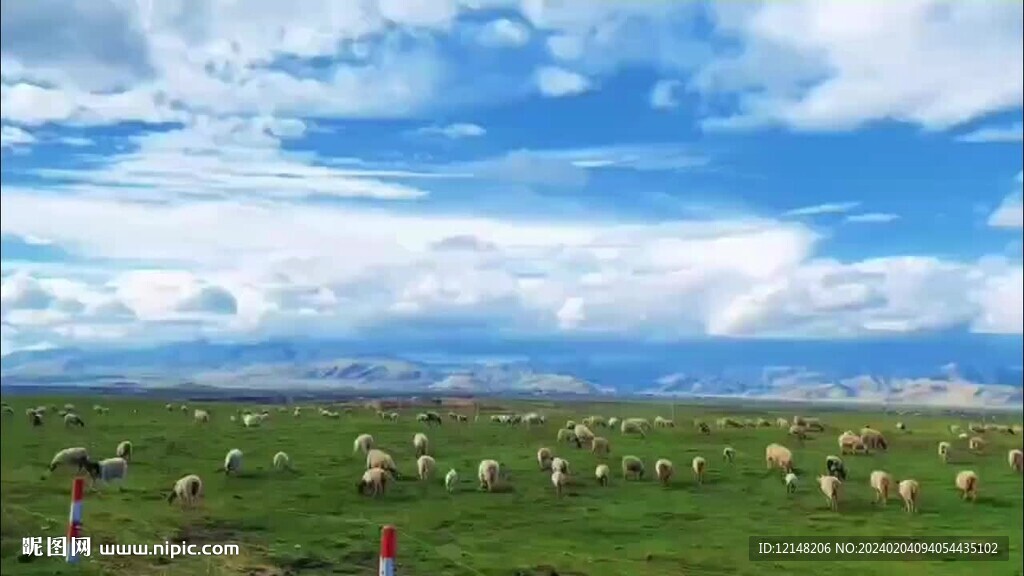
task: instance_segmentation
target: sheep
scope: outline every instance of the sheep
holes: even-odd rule
[[[234,448],[227,452],[225,457],[223,466],[216,471],[219,472],[223,472],[227,475],[240,472],[242,467],[243,454],[241,450]]]
[[[3,406],[2,410],[3,414],[8,414],[13,415],[14,413],[14,409],[10,406]]]
[[[561,443],[564,442],[573,442],[578,445],[580,444],[575,434],[572,430],[564,429],[559,429],[557,436],[557,442]]]
[[[705,423],[701,423],[698,428],[701,433],[705,435],[710,435],[711,431],[710,427]]]
[[[489,492],[493,492],[497,486],[498,479],[500,472],[500,465],[497,461],[490,459],[486,459],[481,461],[478,467],[478,479],[480,483],[480,489],[484,489]]]
[[[606,427],[607,423],[604,417],[597,415],[592,415],[582,419],[581,423],[588,427]]]
[[[672,428],[676,426],[673,420],[664,418],[660,416],[656,416],[654,420],[654,426],[662,428]]]
[[[898,485],[898,491],[904,503],[904,509],[908,512],[913,513],[917,511],[917,504],[919,492],[919,484],[916,480],[910,479],[904,479]]]
[[[669,483],[674,473],[674,467],[671,461],[667,459],[658,459],[655,464],[655,473],[658,480],[663,486],[668,486]]]
[[[199,409],[195,409],[194,414],[194,420],[198,423],[208,423],[210,420],[210,414],[205,410]]]
[[[607,427],[613,429],[617,428],[620,424],[620,419],[616,417],[612,417],[608,419],[607,423]]]
[[[70,403],[66,403],[63,407],[63,409],[67,411],[72,412],[76,409],[75,405]]]
[[[776,419],[776,426],[781,429],[787,429],[790,425],[787,419],[780,417]]]
[[[903,422],[897,422],[895,426],[897,430],[899,430],[905,432],[907,431],[907,427],[905,423]]]
[[[968,426],[968,431],[976,433],[984,433],[984,426],[980,424],[976,423],[970,423]]]
[[[422,433],[416,433],[413,438],[413,444],[416,457],[428,454],[429,441],[426,435]]]
[[[42,414],[36,411],[32,411],[29,415],[30,421],[33,427],[43,426]]]
[[[883,434],[880,432],[871,428],[866,427],[862,428],[860,436],[865,446],[871,449],[880,450],[887,450],[887,442]]]
[[[785,485],[787,494],[791,494],[796,492],[797,487],[797,483],[798,479],[796,473],[790,472],[785,475],[784,480],[784,485]]]
[[[128,440],[124,440],[118,444],[115,451],[115,456],[123,458],[126,460],[130,460],[132,455],[133,447],[132,443]]]
[[[779,444],[771,443],[766,448],[765,455],[766,465],[769,470],[775,467],[782,468],[784,471],[789,472],[793,471],[793,460],[791,451],[787,448]]]
[[[556,457],[551,460],[551,471],[560,471],[566,474],[570,473],[569,472],[569,462],[566,460],[559,457]]]
[[[623,477],[627,481],[632,474],[637,480],[642,480],[644,473],[644,466],[641,460],[635,456],[629,455],[623,457],[621,462]]]
[[[370,468],[365,470],[359,482],[356,483],[357,493],[365,495],[368,489],[372,498],[385,494],[387,487],[392,479],[387,470],[380,468]]]
[[[436,466],[436,462],[433,457],[424,454],[418,457],[417,462],[417,473],[420,480],[427,480],[432,476]]]
[[[958,473],[955,479],[955,485],[960,492],[963,500],[969,498],[973,501],[976,501],[979,481],[978,475],[974,472],[969,470],[965,470]]]
[[[172,504],[176,499],[180,501],[183,506],[196,506],[203,497],[203,483],[199,476],[193,474],[189,474],[176,481],[171,492],[167,498],[168,504]]]
[[[845,481],[847,478],[847,472],[844,463],[841,458],[833,455],[826,456],[826,469],[829,475]]]
[[[169,403],[165,405],[165,409],[170,412],[174,410],[174,405],[170,403]]]
[[[793,425],[805,426],[806,425],[806,421],[804,417],[797,415],[793,417],[792,422]]]
[[[807,438],[806,429],[805,427],[797,425],[791,425],[788,431],[788,434],[796,437],[800,440],[804,440]]]
[[[818,418],[805,418],[803,425],[808,431],[819,432],[824,432],[824,426]]]
[[[243,424],[246,428],[259,427],[263,420],[263,416],[256,414],[243,414],[242,419]]]
[[[595,469],[595,476],[598,482],[602,486],[607,486],[610,480],[610,467],[606,464],[599,464]]]
[[[301,407],[296,406],[298,407],[295,407],[292,413],[293,417],[297,418],[301,416],[302,412],[302,411]]]
[[[562,488],[568,483],[569,475],[559,470],[555,470],[551,476],[551,481],[555,489],[557,497],[562,497]]]
[[[735,454],[736,453],[734,448],[730,446],[723,447],[723,459],[730,463],[734,462]]]
[[[445,479],[444,479],[446,491],[452,494],[458,482],[458,475],[455,469],[450,469],[445,476]]]
[[[65,426],[69,427],[72,426],[78,426],[84,428],[85,424],[81,417],[76,414],[72,413],[68,413],[63,416]]]
[[[1020,435],[1020,434],[1024,433],[1024,428],[1023,426],[1018,424],[1019,425],[1012,425],[1011,428],[1011,432],[1016,435]]]
[[[184,404],[180,405],[180,411],[183,412],[183,413],[188,411],[188,406]]]
[[[578,424],[573,430],[576,440],[577,447],[580,447],[584,444],[590,444],[595,437],[595,435],[586,424]]]
[[[961,433],[962,433],[962,429],[959,425],[953,424],[949,426],[949,430],[952,435],[957,436]]]
[[[371,435],[363,433],[365,434],[360,434],[353,440],[353,455],[361,452],[366,455],[375,445],[375,440]]]
[[[706,460],[700,456],[695,456],[692,461],[692,468],[696,482],[699,486],[703,484],[707,466]]]
[[[1012,470],[1019,473],[1024,469],[1024,452],[1019,449],[1011,449],[1008,453],[1008,463]]]
[[[399,478],[399,473],[392,457],[387,453],[376,448],[368,450],[366,458],[366,469],[376,468],[380,468],[387,471],[396,478]]]
[[[523,416],[523,422],[528,425],[535,425],[544,424],[546,420],[542,415],[535,413],[529,413]],[[456,415],[456,420],[459,420],[459,415]]]
[[[86,466],[90,461],[86,448],[82,447],[73,447],[60,450],[53,457],[49,466],[49,472],[55,471],[57,467],[62,465],[69,466],[75,466],[78,472],[86,470]]]
[[[758,418],[756,422],[757,427],[768,428],[766,427],[771,427],[771,424],[772,425],[770,421],[764,418]]]
[[[442,425],[442,420],[440,415],[435,412],[427,412],[418,414],[416,418],[418,422],[422,422],[426,424],[433,424]]]
[[[538,450],[536,455],[537,461],[541,470],[549,470],[551,467],[551,461],[553,457],[552,451],[549,448],[543,447]]]
[[[870,484],[876,493],[875,503],[879,502],[884,506],[886,505],[889,497],[889,492],[894,482],[892,476],[886,472],[881,470],[874,470],[870,476]]]
[[[577,424],[575,421],[570,419],[571,420],[567,420],[564,429],[572,431],[575,427]]]
[[[595,437],[591,443],[591,452],[598,456],[606,456],[610,454],[610,445],[608,439],[601,437]]]
[[[969,450],[980,452],[984,450],[985,446],[985,440],[978,436],[974,436],[969,439]]]
[[[847,431],[839,436],[838,443],[842,454],[855,453],[864,453],[868,450],[862,437],[849,431]]]
[[[109,483],[118,480],[122,480],[126,478],[128,463],[124,458],[117,457],[102,460],[98,462],[94,461],[88,461],[86,467],[93,479],[97,479],[105,483]]]
[[[830,509],[834,511],[838,511],[838,506],[842,481],[832,476],[818,476],[819,487],[822,493],[824,494]]]
[[[280,451],[273,456],[272,463],[272,467],[279,470],[291,470],[290,458],[286,452]]]
[[[642,426],[638,423],[630,420],[623,420],[621,423],[621,433],[625,435],[626,434],[638,434],[642,437],[645,437],[645,433]]]

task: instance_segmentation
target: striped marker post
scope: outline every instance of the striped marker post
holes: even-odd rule
[[[396,536],[396,532],[394,526],[388,525],[384,525],[381,534],[379,576],[394,576],[395,572]]]
[[[78,559],[74,551],[74,539],[76,539],[81,535],[82,512],[82,501],[84,493],[85,481],[84,477],[76,477],[73,481],[72,498],[69,521],[67,532],[66,553],[66,558],[68,563],[77,563]]]

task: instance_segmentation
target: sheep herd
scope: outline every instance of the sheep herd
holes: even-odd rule
[[[676,428],[674,420],[658,416],[652,422],[645,418],[621,418],[592,415],[560,425],[554,437],[555,446],[586,448],[601,460],[610,457],[612,450],[610,438],[596,434],[595,430],[618,431],[622,436],[648,437],[654,429]],[[890,439],[881,431],[865,425],[860,431],[846,430],[836,438],[840,456],[829,455],[816,482],[830,509],[838,511],[844,484],[848,481],[848,470],[842,457],[866,455],[890,449]],[[394,458],[377,444],[372,434],[362,433],[354,437],[352,453],[365,457],[365,466],[355,486],[359,494],[376,497],[385,496],[392,482],[401,477]],[[114,457],[95,461],[83,446],[59,450],[48,465],[51,472],[63,465],[88,474],[96,481],[107,483],[125,479],[134,445],[126,439],[116,446]],[[877,504],[885,505],[893,494],[898,494],[907,512],[917,512],[921,485],[915,478],[896,479],[888,470],[872,470],[867,477]],[[718,418],[716,428],[779,428],[802,445],[812,434],[825,432],[826,426],[818,419],[799,416],[786,420]],[[562,496],[579,472],[571,467],[568,453],[543,445],[535,451],[538,469],[549,474],[555,496]],[[800,483],[793,450],[778,442],[766,444],[764,455],[766,470],[780,470],[785,493],[793,494]],[[966,440],[966,450],[983,455],[987,445],[982,435],[993,431],[1020,436],[1021,427],[971,423],[965,433],[958,424],[949,426],[950,433],[960,440]],[[417,480],[429,483],[439,468],[427,433],[418,431],[411,437]],[[203,480],[190,473],[174,482],[166,501],[192,507],[203,498]],[[498,460],[484,458],[476,471],[480,490],[493,492],[507,479]],[[71,403],[58,411],[55,406],[27,409],[31,426],[41,426],[44,414],[52,410],[60,416],[67,427],[85,427],[85,422]],[[963,500],[977,500],[980,484],[979,475],[972,470],[959,470],[954,477],[954,485]],[[547,420],[543,414],[532,412],[525,414],[493,414],[489,420],[492,424],[530,426],[546,424]],[[643,480],[647,469],[641,458],[627,454],[620,458],[622,480]],[[653,468],[655,480],[668,487],[675,477],[675,466],[669,458],[657,458]],[[240,410],[229,419],[253,429],[270,417],[270,411],[254,412]],[[244,456],[240,448],[228,451],[218,472],[230,475],[241,472]],[[705,482],[710,464],[704,456],[696,455],[690,463],[694,483],[699,486]],[[610,486],[612,469],[603,461],[594,468],[594,478],[599,486]],[[1016,447],[1007,453],[1007,461],[1013,472],[1021,473],[1024,468],[1024,453]],[[427,427],[442,425],[444,418],[435,411],[417,413],[416,422]],[[273,455],[272,466],[274,470],[292,470],[291,458],[283,451]],[[460,476],[454,467],[442,477],[447,492],[456,492]],[[954,451],[953,441],[939,441],[937,451],[942,463],[948,463]],[[731,446],[722,446],[721,454],[726,467],[737,461],[737,451]],[[211,413],[205,409],[195,409],[192,417],[199,426],[211,422]],[[382,423],[400,420],[399,412],[376,412]],[[711,426],[698,419],[692,425],[702,434],[711,435]],[[469,424],[469,416],[452,412],[447,415],[450,421]],[[317,412],[324,418],[338,418],[341,413],[321,407]],[[898,421],[894,430],[899,434],[910,434],[906,423]],[[187,405],[166,404],[166,410],[188,412]],[[304,413],[299,406],[290,410],[296,419]],[[109,409],[94,405],[96,413],[106,413]],[[4,405],[5,415],[14,411]]]

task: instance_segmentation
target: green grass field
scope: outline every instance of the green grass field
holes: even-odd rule
[[[162,402],[117,399],[7,397],[15,413],[2,416],[2,537],[0,570],[5,575],[81,574],[146,575],[246,574],[251,576],[326,574],[375,575],[380,525],[390,523],[398,527],[398,573],[402,576],[544,575],[609,576],[704,576],[790,574],[885,576],[895,573],[923,576],[1021,574],[1022,480],[1007,464],[1007,450],[1020,446],[1021,437],[988,431],[985,455],[972,454],[946,430],[953,419],[903,416],[911,432],[895,432],[896,416],[862,412],[814,412],[829,428],[801,445],[777,428],[714,430],[716,417],[793,417],[754,410],[675,406],[676,429],[655,429],[645,440],[600,429],[611,441],[612,485],[598,487],[592,473],[600,460],[587,451],[555,443],[556,430],[568,419],[594,414],[624,417],[671,416],[671,406],[651,404],[560,405],[541,404],[506,406],[518,412],[537,410],[549,417],[547,425],[509,427],[488,422],[489,413],[504,406],[485,406],[477,423],[445,423],[430,429],[413,421],[418,407],[401,408],[401,422],[381,422],[370,409],[358,406],[338,419],[323,418],[310,406],[300,418],[274,410],[262,428],[246,429],[228,419],[237,409],[262,407],[223,403],[189,404],[210,410],[214,419],[205,425],[194,423],[191,412],[167,411]],[[749,562],[748,536],[1008,536],[1011,551],[1007,561],[829,562]],[[52,454],[64,447],[84,445],[95,458],[111,457],[119,440],[130,439],[136,449],[123,490],[113,486],[86,493],[83,533],[93,539],[93,555],[74,568],[55,558],[22,558],[22,537],[63,535],[67,522],[72,472],[65,470],[44,478]],[[415,474],[412,435],[427,432],[439,468],[433,481],[402,480],[383,498],[375,500],[355,493],[365,461],[351,452],[355,435],[370,432],[410,478]],[[813,479],[823,471],[825,455],[837,453],[836,435],[868,424],[885,432],[892,445],[887,453],[845,457],[850,474],[838,514],[829,510]],[[239,543],[242,555],[234,557],[96,557],[97,542],[142,544],[184,540],[194,543]],[[874,505],[867,477],[874,468],[890,471],[897,481],[911,476],[921,482],[920,514],[905,514],[897,496],[884,508]],[[780,472],[764,470],[764,446],[778,441],[792,448],[802,482],[795,496],[786,496]],[[561,499],[555,496],[548,473],[539,472],[534,453],[544,445],[571,461],[575,483]],[[205,482],[205,502],[199,510],[186,511],[164,500],[175,480],[187,473],[198,473]],[[23,412],[28,406],[76,404],[88,427],[68,430],[52,412],[42,428],[32,428]],[[489,494],[478,490],[475,470],[482,458],[497,458],[508,473],[509,490]],[[952,482],[957,471],[970,468],[980,474],[980,497],[976,503],[962,502]],[[643,458],[650,476],[639,482],[623,482],[618,463],[627,453]],[[231,447],[245,452],[244,470],[237,478],[215,473]],[[655,459],[671,458],[678,473],[668,489],[651,479]],[[688,464],[698,454],[711,465],[706,485],[695,486]],[[280,449],[290,454],[296,473],[273,471],[270,459]],[[938,460],[936,443],[950,439],[957,449],[949,465]],[[445,493],[442,476],[453,467],[462,479],[455,495]],[[698,417],[712,424],[711,436],[700,435],[690,423]],[[735,464],[725,464],[720,453],[726,444],[737,449]],[[109,414],[93,414],[94,402],[110,407]]]

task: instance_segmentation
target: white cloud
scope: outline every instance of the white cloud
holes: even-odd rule
[[[434,134],[453,139],[469,138],[482,136],[486,134],[486,129],[476,124],[470,123],[453,123],[443,126],[432,126],[419,129],[418,132],[422,134]]]
[[[649,99],[652,107],[656,109],[670,109],[675,108],[679,105],[678,92],[682,90],[683,86],[682,82],[675,80],[660,80],[652,88]]]
[[[489,47],[517,47],[522,46],[529,42],[530,36],[530,29],[523,24],[505,18],[501,18],[490,22],[483,26],[478,34],[477,39],[480,44]]]
[[[547,66],[537,70],[535,77],[538,88],[543,95],[551,97],[563,97],[576,95],[588,91],[591,87],[590,81],[583,75],[559,67]]]
[[[873,120],[897,120],[937,130],[952,127],[994,112],[1019,108],[1024,102],[1024,41],[1021,24],[1024,8],[1020,2],[951,2],[940,0],[829,2],[804,0],[737,5],[716,3],[717,30],[738,39],[743,49],[736,55],[719,55],[703,66],[691,86],[706,96],[739,94],[740,108],[736,114],[708,119],[707,128],[748,128],[779,123],[800,130],[838,130],[854,128]]]
[[[958,141],[969,143],[1018,143],[1024,140],[1024,124],[1018,123],[1006,126],[994,126],[984,127],[957,137]]]
[[[3,125],[0,129],[0,148],[14,148],[31,144],[35,142],[36,138],[30,133],[16,126]]]
[[[995,228],[1004,228],[1017,229],[1024,228],[1024,189],[1022,189],[1022,183],[1024,183],[1024,172],[1020,172],[1016,178],[1016,182],[1018,189],[1010,193],[1002,200],[1000,204],[990,215],[988,219],[988,225]]]
[[[888,223],[899,219],[900,215],[889,213],[876,213],[867,213],[855,214],[847,216],[843,221],[850,223]]]
[[[802,207],[786,211],[783,215],[790,216],[811,216],[829,214],[839,214],[848,212],[855,209],[860,206],[860,202],[837,202],[835,203],[827,203]]]

